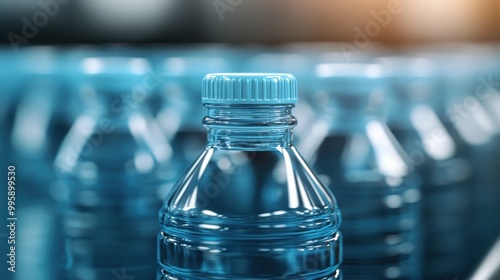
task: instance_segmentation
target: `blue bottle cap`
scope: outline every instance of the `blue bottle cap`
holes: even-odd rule
[[[212,73],[205,76],[202,83],[202,102],[205,104],[295,104],[298,100],[297,80],[292,74],[276,73]]]

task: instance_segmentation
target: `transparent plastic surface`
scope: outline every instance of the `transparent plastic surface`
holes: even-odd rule
[[[156,212],[161,203],[159,193],[164,191],[164,174],[168,174],[168,164],[172,151],[155,121],[138,99],[126,99],[140,78],[129,73],[118,73],[113,72],[105,77],[97,76],[104,83],[95,83],[93,78],[87,78],[88,84],[82,88],[82,96],[86,107],[84,111],[76,120],[63,142],[55,162],[55,166],[64,183],[60,191],[64,192],[61,209],[65,239],[66,275],[67,279],[112,279],[123,275],[132,276],[138,279],[154,279],[156,274],[156,253],[155,240],[158,229]],[[103,59],[102,63],[121,64],[128,65],[129,59],[107,61]]]
[[[422,178],[422,188],[424,260],[424,279],[443,279],[464,278],[472,266],[472,259],[471,228],[471,192],[473,184],[473,168],[465,145],[459,143],[447,125],[447,116],[444,110],[445,97],[442,93],[444,84],[440,80],[435,61],[425,57],[389,57],[382,59],[391,70],[390,85],[390,103],[388,107],[388,123],[391,130],[409,155],[411,165]]]
[[[176,171],[172,173],[168,180],[172,185],[197,157],[206,144],[206,132],[201,122],[204,116],[205,109],[199,101],[201,91],[200,81],[207,72],[230,72],[233,66],[229,59],[231,51],[227,49],[187,49],[171,50],[166,57],[162,56],[157,68],[159,79],[158,96],[160,100],[154,106],[161,104],[155,117],[168,141],[172,146],[173,153],[171,163]]]
[[[157,140],[144,126],[151,121],[136,113],[132,113],[128,123],[102,117],[80,116],[71,130],[61,148],[61,153],[57,163],[66,181],[63,220],[68,258],[68,278],[73,279],[87,279],[94,275],[102,275],[98,279],[107,279],[112,276],[112,271],[124,268],[142,271],[137,277],[148,280],[155,277],[155,248],[154,243],[157,227],[155,211],[160,205],[159,193],[162,185],[161,166],[164,156],[159,148],[164,143],[153,143]],[[108,121],[111,126],[102,131],[103,127],[94,126],[103,120]],[[106,269],[108,273],[98,273]]]
[[[469,251],[467,255],[467,264],[465,273],[470,274],[472,269],[477,266],[487,253],[500,233],[500,221],[496,216],[500,210],[499,202],[500,196],[498,169],[499,165],[499,128],[495,121],[495,117],[487,108],[495,105],[495,71],[487,65],[496,66],[492,57],[485,57],[486,53],[482,53],[472,56],[467,51],[459,55],[455,53],[441,56],[442,74],[441,78],[444,85],[444,92],[443,97],[445,101],[444,120],[447,127],[460,150],[460,155],[466,158],[471,168],[471,181],[468,190],[468,200],[470,211],[466,222],[469,230]],[[456,67],[472,61],[476,62],[474,67]]]
[[[394,78],[391,95],[392,105],[389,109],[391,113],[389,123],[391,130],[409,155],[411,165],[422,178],[423,236],[425,266],[423,267],[425,278],[434,279],[460,277],[465,277],[471,251],[470,236],[470,189],[472,185],[472,166],[463,148],[457,143],[440,117],[439,108],[442,102],[433,94],[436,90],[436,81],[431,78],[410,78],[404,79]]]
[[[0,115],[1,139],[0,158],[5,169],[9,166],[15,166],[15,215],[20,218],[16,223],[17,239],[16,244],[16,272],[9,275],[14,279],[24,279],[32,277],[31,271],[37,271],[40,279],[57,279],[58,269],[57,262],[52,260],[58,259],[57,243],[59,238],[57,212],[52,194],[56,179],[52,164],[58,148],[71,123],[71,119],[64,105],[72,96],[68,91],[68,83],[65,79],[71,72],[67,70],[63,52],[56,56],[57,50],[52,47],[28,47],[23,52],[4,61],[0,76],[2,77]]]
[[[311,164],[324,182],[334,182],[330,185],[339,202],[343,216],[342,231],[344,235],[344,258],[342,269],[347,279],[420,279],[419,267],[421,254],[418,223],[420,216],[420,180],[412,175],[403,155],[383,124],[373,120],[371,122],[349,123],[347,130],[332,129],[325,136],[310,134],[309,139],[317,139],[317,147],[308,147],[311,151]]]
[[[382,120],[381,110],[385,87],[380,78],[378,64],[337,64],[319,64],[315,69],[318,76],[317,89],[312,97],[313,104],[317,108],[318,118],[311,126],[309,134],[298,144],[298,148],[323,181],[329,184],[337,199],[343,215],[343,223],[341,229],[344,235],[344,258],[342,269],[346,279],[421,279],[421,246],[419,222],[420,218],[420,180],[413,172],[406,154]]]
[[[177,170],[168,180],[172,184],[178,179],[180,174],[185,171],[194,160],[199,155],[199,151],[203,149],[206,143],[206,131],[201,123],[204,109],[201,105],[197,106],[199,95],[199,89],[196,91],[192,85],[194,77],[181,77],[179,78],[165,77],[165,82],[161,88],[162,102],[163,104],[155,118],[158,122],[164,135],[172,146],[173,155],[172,156],[172,167]]]
[[[334,197],[318,180],[295,149],[290,143],[291,129],[296,122],[290,114],[291,105],[266,106],[214,105],[209,110],[209,116],[204,121],[209,130],[209,144],[166,199],[159,213],[161,228],[158,238],[159,279],[342,279],[339,269],[342,258],[341,235],[339,231],[341,216]]]
[[[496,218],[497,213],[500,213],[500,186],[500,173],[497,171],[500,170],[500,84],[496,83],[495,88],[485,86],[483,94],[487,97],[482,100],[482,104],[488,111],[492,120],[496,121],[494,125],[496,128],[496,132],[489,143],[481,148],[476,150],[472,157],[479,174],[480,181],[478,190],[475,194],[475,203],[474,208],[476,212],[476,232],[487,233],[485,240],[478,245],[477,252],[482,257],[488,249],[492,247],[495,236],[500,236],[500,220]],[[493,80],[500,81],[500,66],[499,68],[500,56],[494,60],[497,65],[491,76]]]
[[[394,126],[392,130],[396,137],[409,152],[412,164],[420,175],[423,181],[422,186],[423,227],[424,257],[425,261],[424,272],[427,277],[449,278],[455,275],[464,275],[468,266],[467,262],[471,247],[469,233],[470,223],[469,219],[471,208],[469,196],[472,183],[472,166],[465,156],[454,142],[449,142],[454,148],[454,152],[445,158],[437,159],[429,155],[423,147],[422,140],[421,135],[407,128],[402,130]],[[443,151],[449,148],[443,140],[433,149]],[[442,134],[449,137],[446,130],[442,130]]]

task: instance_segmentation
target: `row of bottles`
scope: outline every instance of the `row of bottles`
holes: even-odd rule
[[[196,47],[143,47],[73,48],[31,47],[16,55],[0,50],[1,166],[16,165],[19,225],[18,273],[5,275],[2,279],[155,279],[224,279],[222,275],[251,279],[341,279],[397,279],[463,279],[473,271],[500,233],[500,224],[494,214],[500,212],[500,179],[497,173],[500,155],[500,85],[499,52],[491,47],[470,47],[444,52],[440,46],[403,53],[380,48],[355,55],[332,51],[329,45],[298,44],[279,48],[210,46]],[[250,91],[265,93],[268,88],[289,102],[234,102],[235,94]],[[295,74],[298,82],[290,76],[248,76],[214,75],[205,77],[202,107],[202,78],[209,72],[275,72]],[[291,129],[296,125],[291,109],[299,121],[292,140]],[[298,104],[294,92],[288,86],[299,89]],[[2,240],[0,244],[6,253],[8,245]]]

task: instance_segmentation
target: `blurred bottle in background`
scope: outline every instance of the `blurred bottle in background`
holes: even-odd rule
[[[81,115],[77,118],[65,138],[56,157],[54,165],[65,185],[65,196],[62,202],[63,229],[65,237],[67,279],[110,279],[126,275],[140,279],[154,279],[156,270],[156,254],[155,241],[157,229],[157,210],[161,202],[159,195],[166,179],[162,174],[168,173],[172,150],[144,103],[148,93],[142,84],[151,68],[145,59],[126,57],[108,57],[84,58],[79,65],[81,71],[75,82],[78,87],[78,93],[85,107]]]
[[[255,72],[285,72],[290,73],[297,77],[298,81],[299,91],[301,97],[294,110],[295,114],[300,121],[294,131],[294,141],[299,142],[302,136],[308,134],[312,127],[310,124],[314,122],[318,116],[313,104],[315,85],[314,67],[318,64],[323,63],[352,63],[368,61],[373,56],[383,51],[382,48],[374,44],[366,49],[362,52],[356,52],[342,51],[338,44],[328,43],[293,43],[282,45],[276,48],[264,48],[249,58],[246,71]]]
[[[488,52],[481,60],[482,69],[475,79],[476,83],[474,93],[480,105],[477,110],[485,110],[486,118],[491,121],[491,129],[492,135],[490,141],[473,150],[473,161],[478,173],[479,181],[474,194],[474,211],[475,215],[472,219],[476,222],[474,236],[482,236],[483,238],[477,245],[475,258],[484,259],[486,255],[493,246],[500,235],[500,220],[497,215],[500,211],[500,169],[500,63],[500,53],[497,48],[494,53]],[[482,113],[473,111],[480,117]]]
[[[477,77],[478,85],[477,84],[475,94],[478,95],[479,100],[488,112],[488,113],[494,121],[496,126],[500,128],[500,44],[493,45],[487,45],[488,48],[485,56],[483,53],[481,61],[487,65],[487,69],[483,70],[483,73]]]
[[[6,172],[13,163],[9,157],[10,145],[10,132],[12,125],[7,119],[9,109],[12,105],[12,99],[14,99],[14,88],[17,84],[20,76],[19,69],[17,69],[17,65],[10,49],[3,47],[0,50],[0,164],[0,168]],[[0,251],[5,252],[0,259],[1,263],[3,264],[0,273],[0,278],[8,280],[13,279],[14,274],[7,270],[9,257],[5,255],[10,254],[8,239],[10,232],[9,228],[5,227],[0,229]],[[0,209],[0,217],[3,221],[7,221],[8,213],[7,196],[9,191],[7,185],[0,189],[0,197],[5,198],[5,203]]]
[[[464,149],[460,148],[443,122],[443,112],[444,100],[437,73],[436,66],[432,60],[420,57],[412,57],[394,56],[378,58],[389,74],[390,95],[388,106],[388,125],[395,136],[409,155],[411,165],[420,175],[423,181],[422,187],[424,260],[424,279],[449,279],[465,277],[471,268],[470,258],[471,254],[470,231],[471,223],[469,219],[471,208],[470,193],[472,186],[472,166]]]
[[[290,111],[297,100],[297,86],[295,78],[290,74],[254,73],[232,74],[208,74],[204,79],[202,101],[209,111],[203,122],[209,131],[207,146],[185,175],[177,183],[175,189],[166,199],[160,211],[159,258],[160,270],[159,279],[343,279],[338,268],[342,259],[341,237],[338,228],[340,224],[340,213],[334,197],[318,180],[291,143],[291,134],[296,122]],[[284,180],[269,182],[273,172],[280,162],[284,163]],[[253,179],[241,181],[239,177],[248,177]],[[231,162],[231,158],[240,160]]]
[[[302,139],[298,147],[303,152],[305,159],[311,162],[323,181],[330,185],[338,200],[343,213],[344,257],[342,268],[347,279],[420,279],[420,263],[421,245],[419,236],[420,202],[420,179],[413,174],[406,155],[382,120],[382,106],[386,89],[380,65],[361,63],[331,63],[317,65],[315,71],[317,78],[313,105],[317,110],[318,116],[307,136]]]
[[[201,47],[187,50],[173,49],[161,52],[163,59],[159,59],[155,70],[159,81],[158,94],[161,98],[161,105],[156,116],[156,120],[159,124],[167,140],[172,146],[173,152],[172,167],[168,179],[169,184],[173,184],[195,159],[206,144],[206,131],[201,122],[205,114],[203,106],[200,102],[201,88],[201,80],[209,72],[230,72],[235,62],[238,57],[234,57],[230,50],[225,48],[213,48]]]
[[[21,70],[21,81],[15,89],[17,99],[11,108],[12,112],[12,126],[10,138],[12,150],[11,158],[15,158],[19,165],[18,170],[19,180],[29,180],[25,183],[29,186],[29,194],[33,197],[45,196],[49,194],[50,184],[54,182],[55,176],[52,165],[57,150],[72,121],[65,105],[69,103],[72,96],[69,90],[68,79],[71,75],[63,55],[63,51],[54,47],[32,47],[19,53],[17,63]]]
[[[58,147],[71,124],[71,119],[65,106],[71,98],[67,83],[70,70],[64,59],[65,54],[64,50],[48,47],[28,47],[17,53],[11,53],[7,55],[12,63],[6,70],[10,72],[6,77],[5,83],[7,92],[11,92],[11,99],[7,93],[2,115],[3,143],[6,151],[3,164],[13,165],[16,169],[16,214],[19,218],[17,225],[17,272],[14,279],[26,279],[32,277],[32,271],[38,271],[39,279],[57,279],[57,242],[59,235],[57,229],[56,209],[52,195],[56,177],[52,164]]]
[[[17,56],[14,55],[10,49],[3,47],[0,50],[0,80],[1,84],[0,91],[0,119],[1,129],[0,140],[2,145],[0,147],[0,155],[1,159],[6,160],[10,140],[9,139],[11,126],[8,122],[8,118],[9,108],[12,104],[15,97],[14,89],[20,82],[21,74],[17,60]]]
[[[494,117],[483,104],[488,103],[494,104],[495,97],[493,76],[496,65],[491,66],[492,58],[484,55],[483,48],[477,48],[473,46],[466,46],[444,54],[437,48],[441,69],[441,77],[444,87],[446,124],[459,144],[464,147],[472,166],[473,181],[471,186],[469,202],[473,205],[469,217],[469,225],[473,249],[469,261],[474,267],[483,258],[500,234],[500,221],[496,216],[500,211],[500,194],[498,170],[500,166],[500,127],[495,122]]]

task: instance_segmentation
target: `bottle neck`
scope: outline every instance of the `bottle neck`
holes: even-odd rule
[[[320,121],[328,124],[328,133],[333,134],[348,134],[361,131],[364,131],[365,124],[370,120],[375,119],[384,119],[384,96],[380,91],[366,92],[355,90],[351,91],[326,92],[320,91],[316,92],[313,97],[314,105],[318,112]]]
[[[294,106],[290,104],[278,105],[225,105],[205,104],[208,110],[208,116],[205,117],[203,122],[208,130],[208,145],[215,148],[225,149],[246,150],[269,150],[281,147],[287,147],[291,146],[292,136],[292,131],[296,124],[296,118],[292,116],[291,111]]]
[[[328,129],[330,134],[345,133],[349,134],[364,131],[366,123],[372,120],[380,120],[384,118],[381,112],[376,112],[369,110],[333,110],[328,113],[323,113],[322,121],[328,123]]]
[[[144,108],[145,93],[141,92],[134,92],[134,87],[110,88],[104,88],[89,86],[80,89],[80,98],[87,110],[92,111],[102,117],[115,121],[126,121],[133,112],[142,112]]]

